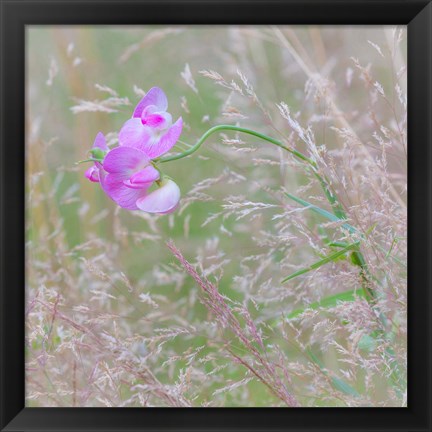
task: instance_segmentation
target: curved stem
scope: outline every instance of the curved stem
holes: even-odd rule
[[[206,139],[216,132],[226,130],[239,132],[254,136],[263,140],[271,143],[289,152],[299,159],[309,164],[313,170],[313,173],[320,183],[327,198],[331,205],[336,216],[340,218],[346,219],[346,216],[341,205],[338,203],[336,198],[329,187],[329,183],[327,179],[321,176],[317,171],[317,166],[316,162],[296,150],[289,148],[279,141],[266,135],[247,128],[245,128],[233,125],[218,125],[207,130],[197,142],[189,149],[181,153],[174,155],[161,158],[155,161],[162,163],[177,160],[191,155],[199,149]]]
[[[301,160],[306,162],[312,166],[312,167],[316,168],[316,163],[312,160],[301,153],[284,145],[283,143],[268,136],[252,130],[232,125],[218,125],[211,128],[206,132],[202,136],[197,142],[196,144],[189,149],[183,152],[176,155],[169,156],[158,159],[158,162],[162,163],[177,160],[189,156],[199,149],[209,136],[216,132],[221,131],[228,130],[235,131],[251,135],[271,143],[289,152]]]
[[[75,165],[78,165],[82,163],[91,162],[100,162],[100,164],[103,160],[104,159],[94,158],[87,158],[89,159],[82,160],[75,162]]]

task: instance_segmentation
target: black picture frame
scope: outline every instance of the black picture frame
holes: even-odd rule
[[[1,8],[1,240],[1,388],[1,409],[0,430],[5,431],[101,431],[152,430],[265,431],[431,431],[431,281],[431,123],[432,119],[431,100],[432,55],[431,50],[432,4],[424,0],[371,0],[214,1],[66,0],[0,0]],[[409,194],[409,273],[408,408],[319,408],[297,409],[265,408],[254,409],[214,408],[191,409],[159,408],[146,409],[130,408],[25,408],[24,389],[24,297],[25,275],[24,228],[25,128],[24,124],[25,26],[37,24],[92,24],[231,24],[352,24],[408,24],[408,72]]]

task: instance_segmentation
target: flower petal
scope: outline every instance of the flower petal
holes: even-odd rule
[[[100,177],[101,183],[102,188],[107,195],[115,202],[120,206],[125,209],[130,210],[137,210],[138,208],[136,204],[137,200],[145,196],[146,189],[133,189],[128,187],[123,184],[125,178],[123,174],[107,174]]]
[[[126,146],[119,146],[110,151],[106,156],[103,162],[103,169],[109,173],[124,173],[127,179],[132,174],[131,170],[140,170],[148,166],[150,161],[147,155],[143,152],[135,148]]]
[[[150,165],[142,170],[134,174],[128,179],[123,181],[124,185],[130,188],[138,189],[149,188],[154,181],[160,177],[159,171]]]
[[[141,100],[137,105],[134,111],[133,115],[134,119],[135,117],[141,118],[142,113],[145,108],[150,105],[153,105],[157,107],[158,111],[166,111],[168,107],[168,103],[167,98],[163,90],[158,87],[152,87],[147,93]]]
[[[173,212],[176,208],[180,199],[180,190],[176,183],[170,179],[164,181],[164,184],[160,188],[155,190],[149,194],[138,199],[136,203],[137,206],[140,210],[151,213],[165,214]]]
[[[106,143],[106,140],[104,134],[101,132],[99,132],[96,136],[96,137],[93,144],[93,148],[98,148],[104,151],[108,151],[109,149]]]
[[[125,122],[119,133],[119,144],[122,146],[134,147],[139,149],[144,144],[151,139],[151,133],[150,128],[143,125],[140,118],[133,118]]]
[[[160,130],[168,129],[172,124],[172,117],[170,113],[164,112],[156,112],[149,114],[144,111],[141,119],[141,123],[150,127],[159,129]]]
[[[92,182],[99,182],[99,170],[96,166],[92,166],[86,170],[85,175],[89,181],[90,180]]]
[[[140,149],[148,155],[152,160],[167,152],[175,145],[181,135],[183,123],[181,116],[159,139],[156,139],[154,134],[153,138],[141,144]]]
[[[147,115],[149,115],[155,113],[159,111],[158,107],[154,105],[147,105],[143,110],[141,114],[141,118]]]

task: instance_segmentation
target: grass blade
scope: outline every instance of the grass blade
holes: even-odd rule
[[[307,350],[308,355],[315,364],[317,364],[323,374],[330,378],[333,387],[339,391],[346,394],[351,396],[358,397],[361,395],[355,389],[343,380],[335,376],[330,376],[319,359],[311,350]]]
[[[282,284],[296,277],[318,268],[326,264],[335,260],[349,251],[358,249],[359,242],[355,242],[350,244],[346,247],[320,260],[311,265],[296,272],[288,276],[281,281]]]
[[[344,220],[339,218],[333,214],[321,208],[306,201],[291,194],[287,193],[286,194],[289,198],[293,200],[312,211],[326,218],[331,221],[336,222],[341,222]],[[347,223],[343,223],[341,226],[347,230],[352,233],[358,233],[357,229],[351,225]]]
[[[347,301],[345,302],[353,301],[357,298],[367,298],[368,294],[364,288],[346,291],[330,296],[326,297],[319,301],[310,304],[306,307],[300,308],[293,311],[287,316],[288,319],[292,319],[301,314],[307,309],[311,309],[315,310],[321,308],[328,308],[336,306],[338,302]]]

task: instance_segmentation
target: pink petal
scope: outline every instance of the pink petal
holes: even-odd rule
[[[137,200],[136,204],[140,210],[151,213],[165,214],[173,212],[176,208],[180,199],[180,189],[174,181],[169,179],[164,182],[163,186],[147,195],[142,197]]]
[[[103,169],[109,173],[124,173],[128,178],[131,174],[131,171],[140,170],[149,165],[149,158],[145,153],[133,147],[119,146],[110,151],[105,157],[103,164]]]
[[[172,117],[170,113],[164,112],[156,112],[149,114],[144,111],[141,119],[141,123],[150,127],[155,128],[161,129],[161,130],[169,128],[172,124]]]
[[[124,175],[120,174],[108,174],[101,177],[101,184],[102,188],[107,195],[115,202],[120,206],[125,209],[130,210],[137,210],[138,208],[136,204],[137,200],[145,195],[147,189],[133,189],[126,186],[122,183],[125,179]]]
[[[102,163],[98,162],[95,162],[94,165],[98,168],[100,172],[99,171],[100,177],[103,172],[104,172]]]
[[[134,174],[128,179],[123,181],[123,184],[130,188],[139,189],[145,188],[148,189],[152,183],[160,177],[159,171],[150,165],[142,170]]]
[[[120,146],[134,147],[140,150],[142,146],[151,139],[151,132],[150,128],[143,125],[140,118],[133,118],[125,122],[119,133],[119,142]]]
[[[163,90],[157,87],[152,87],[147,93],[141,100],[137,105],[134,111],[133,115],[134,119],[135,117],[141,118],[142,113],[145,108],[150,105],[153,105],[157,107],[158,111],[166,111],[168,107],[168,103],[167,98]]]
[[[96,137],[93,144],[93,148],[98,148],[104,151],[108,151],[109,149],[106,143],[106,140],[104,134],[101,132],[99,132],[96,136]]]
[[[167,132],[158,139],[157,138],[157,134],[153,134],[153,139],[149,139],[140,146],[140,149],[148,155],[152,160],[167,152],[175,145],[181,135],[183,123],[181,116],[169,129]]]
[[[86,170],[85,175],[87,178],[89,180],[93,182],[99,182],[99,170],[97,167],[93,166]]]
[[[147,115],[153,114],[159,111],[158,107],[154,105],[147,105],[143,110],[141,114],[141,118]]]

